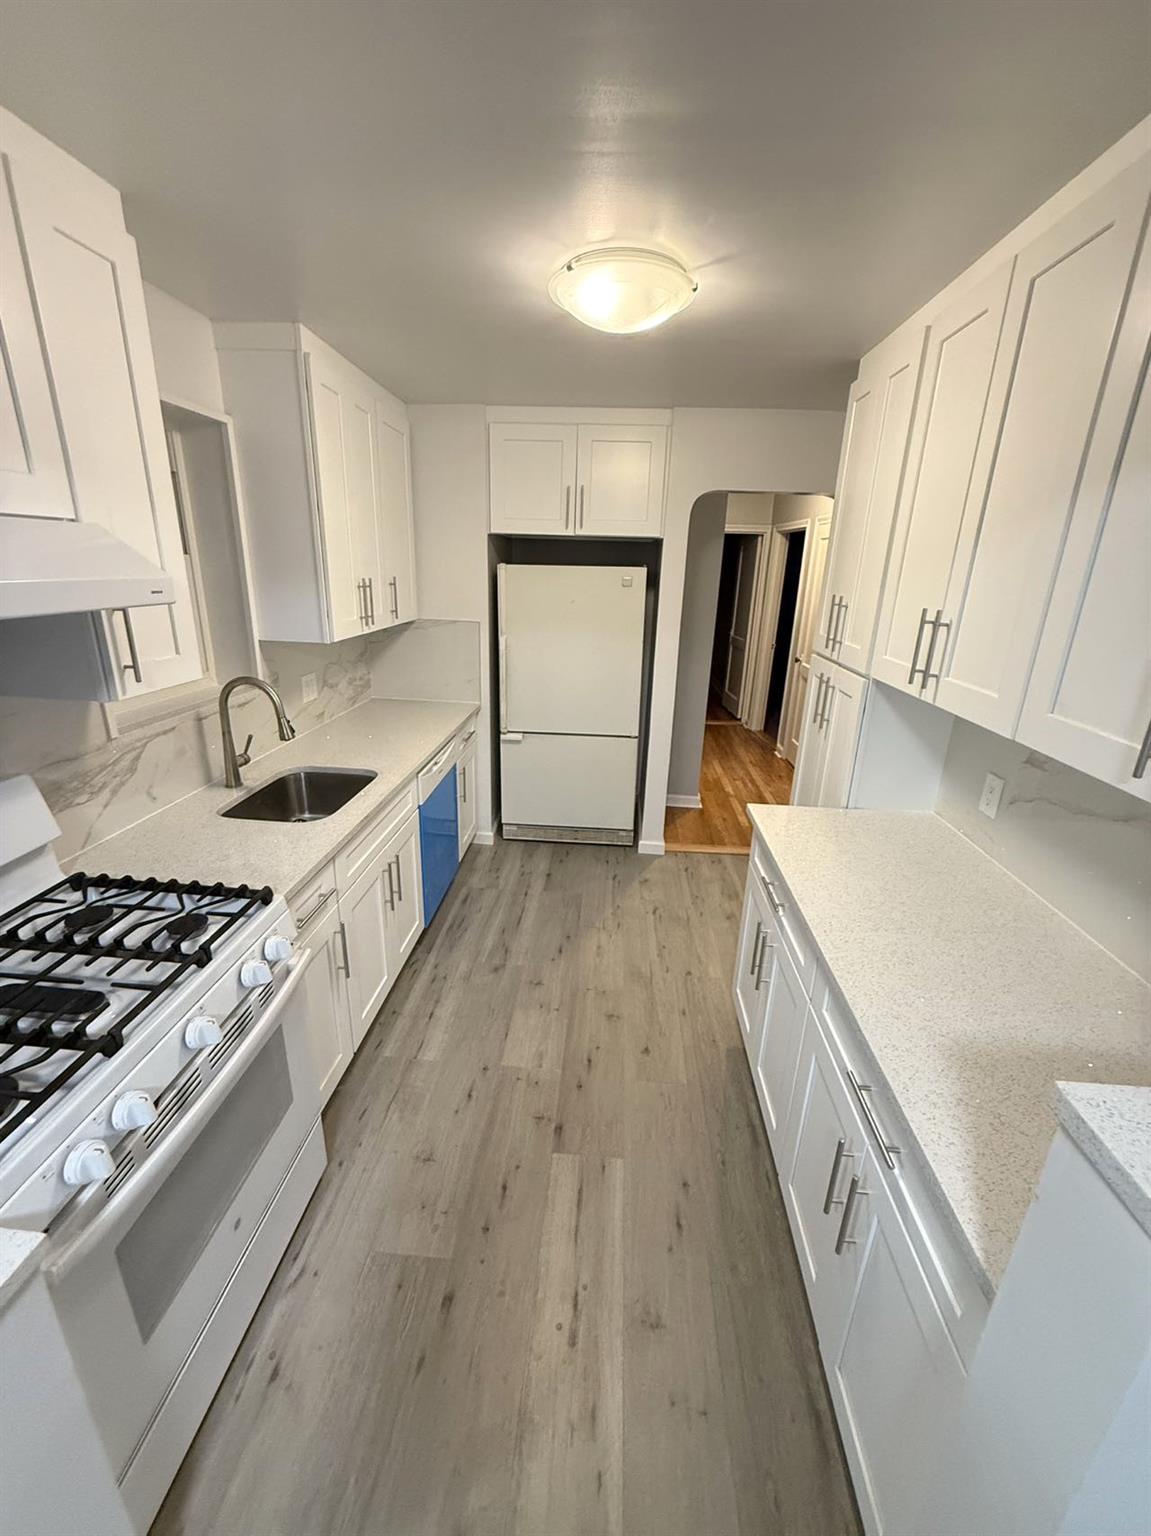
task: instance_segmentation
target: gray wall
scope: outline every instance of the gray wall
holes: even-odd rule
[[[693,507],[688,538],[667,796],[694,796],[698,795],[710,669],[725,526],[727,494],[719,491],[700,496]]]
[[[1142,977],[1151,978],[1151,806],[1006,739],[958,719],[953,726],[936,805],[937,813]],[[1005,785],[997,818],[992,820],[978,813],[977,806],[987,771],[1003,776]]]

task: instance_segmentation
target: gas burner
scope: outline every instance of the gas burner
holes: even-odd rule
[[[209,925],[208,915],[201,911],[187,912],[169,921],[162,930],[163,934],[178,942],[195,937],[206,930]]]
[[[103,924],[114,921],[116,917],[116,908],[109,904],[95,903],[67,911],[63,918],[63,928],[66,933],[71,934],[89,931]]]
[[[0,1038],[6,1037],[5,1023],[23,1017],[67,1021],[83,1018],[88,1021],[108,1007],[108,999],[102,991],[49,983],[15,983],[0,986]]]

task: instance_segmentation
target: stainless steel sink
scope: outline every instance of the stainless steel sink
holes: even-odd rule
[[[373,770],[317,769],[292,770],[269,781],[219,813],[223,817],[282,822],[310,822],[328,817],[343,806],[377,776]]]

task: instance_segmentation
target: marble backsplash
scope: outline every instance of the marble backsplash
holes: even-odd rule
[[[0,777],[31,773],[61,826],[56,855],[64,860],[223,776],[217,705],[212,697],[135,724],[125,724],[110,738],[104,708],[93,703],[0,697]],[[290,718],[300,734],[354,707],[372,693],[371,646],[365,637],[331,645],[261,645],[268,676],[281,693]],[[279,743],[269,701],[254,691],[238,693],[233,702],[233,727],[239,745],[251,731],[253,760]],[[314,701],[302,702],[301,682],[308,673],[315,675],[319,691]]]

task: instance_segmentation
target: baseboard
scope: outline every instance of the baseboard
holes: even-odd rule
[[[701,809],[703,804],[699,795],[679,795],[667,794],[666,803],[669,807]]]
[[[640,840],[637,847],[637,852],[641,855],[648,855],[661,856],[665,854],[665,844],[663,839],[657,840]]]
[[[494,845],[495,837],[494,832],[477,830],[473,836],[473,840],[476,844],[484,846],[490,846]]]

